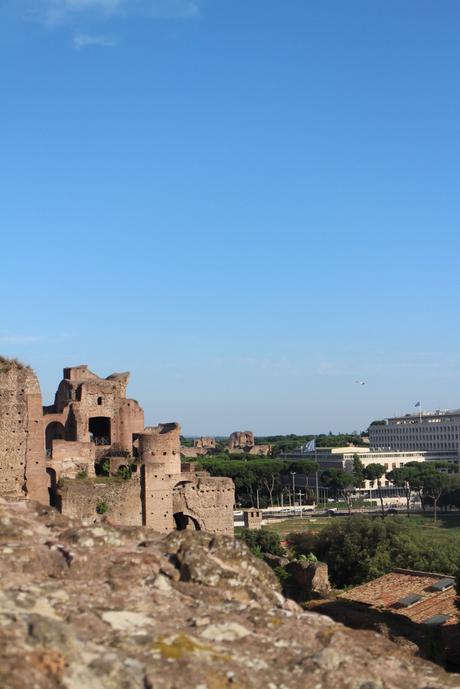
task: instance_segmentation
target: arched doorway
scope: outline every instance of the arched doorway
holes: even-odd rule
[[[111,421],[110,417],[91,417],[89,420],[89,431],[91,440],[97,445],[111,445]]]
[[[197,531],[201,530],[200,525],[196,519],[182,512],[177,512],[173,514],[175,522],[176,530],[193,530]]]
[[[57,487],[56,474],[55,470],[47,467],[46,471],[48,476],[48,486],[49,502],[50,506],[57,507],[58,505]]]
[[[54,421],[47,425],[45,432],[45,443],[46,453],[49,458],[52,452],[52,441],[56,439],[65,439],[65,429],[62,423]]]

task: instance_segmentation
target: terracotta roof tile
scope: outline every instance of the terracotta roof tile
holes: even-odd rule
[[[449,615],[449,620],[443,624],[457,624],[460,620],[460,615],[456,605],[456,590],[454,586],[443,591],[433,591],[429,588],[438,581],[446,577],[446,575],[412,571],[413,570],[397,570],[364,584],[356,587],[341,594],[340,598],[368,605],[373,608],[402,615],[417,623],[422,623],[437,615]],[[422,599],[406,607],[399,605],[399,601],[411,595],[420,595]]]

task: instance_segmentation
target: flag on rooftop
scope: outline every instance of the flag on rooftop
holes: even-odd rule
[[[420,407],[421,403],[420,401],[417,401],[414,406],[416,407]]]
[[[313,452],[316,450],[316,443],[315,439],[313,439],[307,443],[304,447],[304,450],[306,453]]]

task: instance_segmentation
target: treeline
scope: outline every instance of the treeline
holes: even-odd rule
[[[241,506],[256,506],[264,507],[285,504],[293,499],[291,488],[291,476],[292,472],[304,477],[303,484],[307,486],[309,477],[314,477],[317,471],[320,486],[327,487],[329,497],[346,502],[351,513],[357,489],[362,489],[367,479],[378,494],[383,518],[385,517],[383,484],[386,478],[406,495],[407,514],[410,515],[410,500],[413,493],[418,494],[422,508],[433,507],[435,522],[439,508],[460,507],[460,475],[456,473],[457,467],[451,462],[409,462],[403,467],[388,472],[384,464],[374,463],[364,466],[357,454],[354,458],[352,472],[333,468],[320,471],[317,463],[311,460],[292,460],[268,458],[258,458],[252,455],[230,454],[219,454],[199,458],[197,462],[199,468],[206,470],[213,476],[226,476],[232,478],[235,484],[236,503]],[[302,496],[306,502],[314,500],[314,491],[304,488]]]
[[[226,476],[232,478],[235,484],[235,499],[237,504],[244,507],[258,505],[262,507],[273,506],[290,500],[290,490],[284,486],[292,471],[306,477],[314,475],[318,468],[317,463],[307,460],[291,461],[275,459],[260,459],[248,456],[242,460],[240,454],[237,459],[232,459],[225,455],[199,458],[198,467],[207,471],[213,476]]]
[[[256,436],[255,441],[256,445],[263,445],[268,444],[273,446],[273,451],[272,456],[278,456],[283,452],[292,452],[314,439],[316,442],[316,448],[325,448],[329,447],[333,448],[351,445],[358,446],[363,446],[366,444],[364,440],[364,434],[330,434],[308,435],[297,435],[293,434],[285,435],[263,436]]]
[[[363,446],[366,444],[364,440],[365,433],[339,434],[331,434],[307,435],[298,435],[294,434],[265,436],[255,436],[255,445],[270,445],[273,447],[272,456],[277,457],[283,452],[289,452],[297,450],[299,447],[315,439],[317,448],[335,447],[339,447],[351,445],[358,446]],[[216,437],[216,452],[219,453],[227,452],[227,448],[228,438]],[[193,447],[193,438],[181,436],[181,442],[182,446],[189,447]]]

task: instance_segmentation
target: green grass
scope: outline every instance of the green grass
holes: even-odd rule
[[[445,542],[453,538],[460,539],[460,513],[446,514],[438,515],[438,520],[435,526],[432,514],[425,516],[421,514],[411,515],[410,522],[413,527],[422,530],[430,539],[434,539],[440,542]],[[280,534],[281,538],[286,537],[289,533],[309,531],[313,532],[318,532],[328,525],[349,518],[347,517],[312,517],[305,518],[293,518],[274,523],[268,523],[264,528],[274,531]],[[385,519],[391,519],[398,518],[388,514]],[[380,515],[375,515],[373,519],[381,519]],[[401,515],[400,519],[407,518]]]

